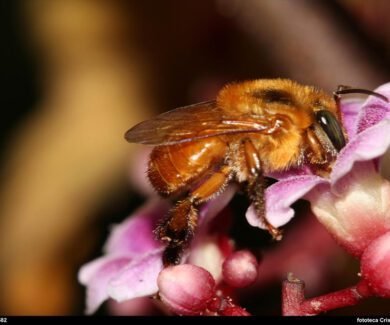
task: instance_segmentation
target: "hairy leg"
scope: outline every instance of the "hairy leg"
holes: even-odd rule
[[[261,222],[266,226],[268,231],[274,239],[281,240],[282,236],[281,231],[277,228],[270,224],[266,217],[265,205],[265,201],[264,197],[265,193],[265,187],[263,174],[261,168],[261,162],[256,149],[251,141],[248,139],[243,141],[245,156],[248,172],[248,185],[247,190],[248,196],[254,207],[257,215]]]
[[[158,226],[155,232],[159,239],[167,243],[166,249],[163,254],[163,262],[164,266],[179,264],[183,250],[186,248],[193,235],[197,225],[198,213],[197,208],[200,204],[221,193],[229,181],[231,173],[231,167],[224,165],[220,170],[212,174],[201,184],[189,192],[186,198],[178,202],[170,211],[167,218]]]

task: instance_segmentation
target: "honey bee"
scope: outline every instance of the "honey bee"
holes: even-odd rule
[[[125,133],[126,141],[155,146],[151,153],[148,168],[148,177],[152,185],[159,194],[165,197],[177,197],[180,193],[184,195],[169,212],[168,217],[155,229],[156,237],[167,244],[163,256],[164,266],[180,263],[182,253],[187,246],[196,229],[199,205],[223,192],[230,181],[243,184],[258,216],[275,240],[281,238],[280,230],[271,225],[266,217],[264,205],[265,175],[272,172],[278,172],[306,164],[318,175],[327,176],[338,153],[346,145],[346,133],[342,125],[339,104],[341,95],[348,93],[363,93],[377,96],[383,99],[382,95],[366,90],[339,86],[332,96],[317,88],[300,84],[289,79],[263,79],[229,84],[222,88],[214,100],[178,108],[138,124]]]

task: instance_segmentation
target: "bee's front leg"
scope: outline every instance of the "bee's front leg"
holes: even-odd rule
[[[282,240],[282,231],[275,227],[268,221],[266,217],[265,204],[265,182],[261,168],[261,163],[260,158],[255,147],[250,139],[245,139],[243,142],[243,146],[248,173],[248,185],[247,190],[248,196],[250,200],[254,207],[256,213],[261,222],[265,225],[268,231],[275,240]]]

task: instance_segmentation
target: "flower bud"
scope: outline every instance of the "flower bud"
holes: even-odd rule
[[[222,311],[221,312],[221,316],[251,316],[251,314],[249,313],[244,309],[238,306],[231,306],[226,308]]]
[[[169,267],[161,271],[158,277],[157,282],[159,290],[159,295],[162,301],[175,313],[181,315],[200,315],[207,307],[208,302],[212,299],[215,294],[215,281],[209,272],[202,268],[188,264]]]
[[[258,273],[258,264],[256,259],[254,255],[248,251],[244,250],[235,252],[225,259],[222,267],[222,271],[225,282],[229,285],[233,287],[239,288],[247,286],[253,283],[257,279]]]
[[[390,298],[390,232],[388,232],[372,242],[363,253],[361,261],[361,270],[362,276],[368,284],[372,293],[378,296],[386,298]]]

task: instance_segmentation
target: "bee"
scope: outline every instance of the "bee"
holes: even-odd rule
[[[228,84],[220,90],[215,100],[178,108],[136,125],[126,132],[125,139],[130,142],[156,146],[151,151],[147,175],[154,189],[163,197],[177,197],[182,194],[182,199],[178,200],[167,216],[155,230],[158,239],[166,243],[163,259],[164,266],[178,264],[196,229],[199,205],[223,192],[229,182],[234,181],[243,185],[260,221],[265,225],[274,239],[281,240],[281,232],[268,221],[265,212],[264,195],[266,174],[283,171],[306,164],[318,175],[327,177],[338,153],[345,145],[347,140],[346,133],[342,125],[339,104],[341,95],[349,93],[365,93],[383,98],[383,96],[368,90],[339,86],[332,96],[317,88],[300,84],[289,79],[261,79],[250,81]]]

